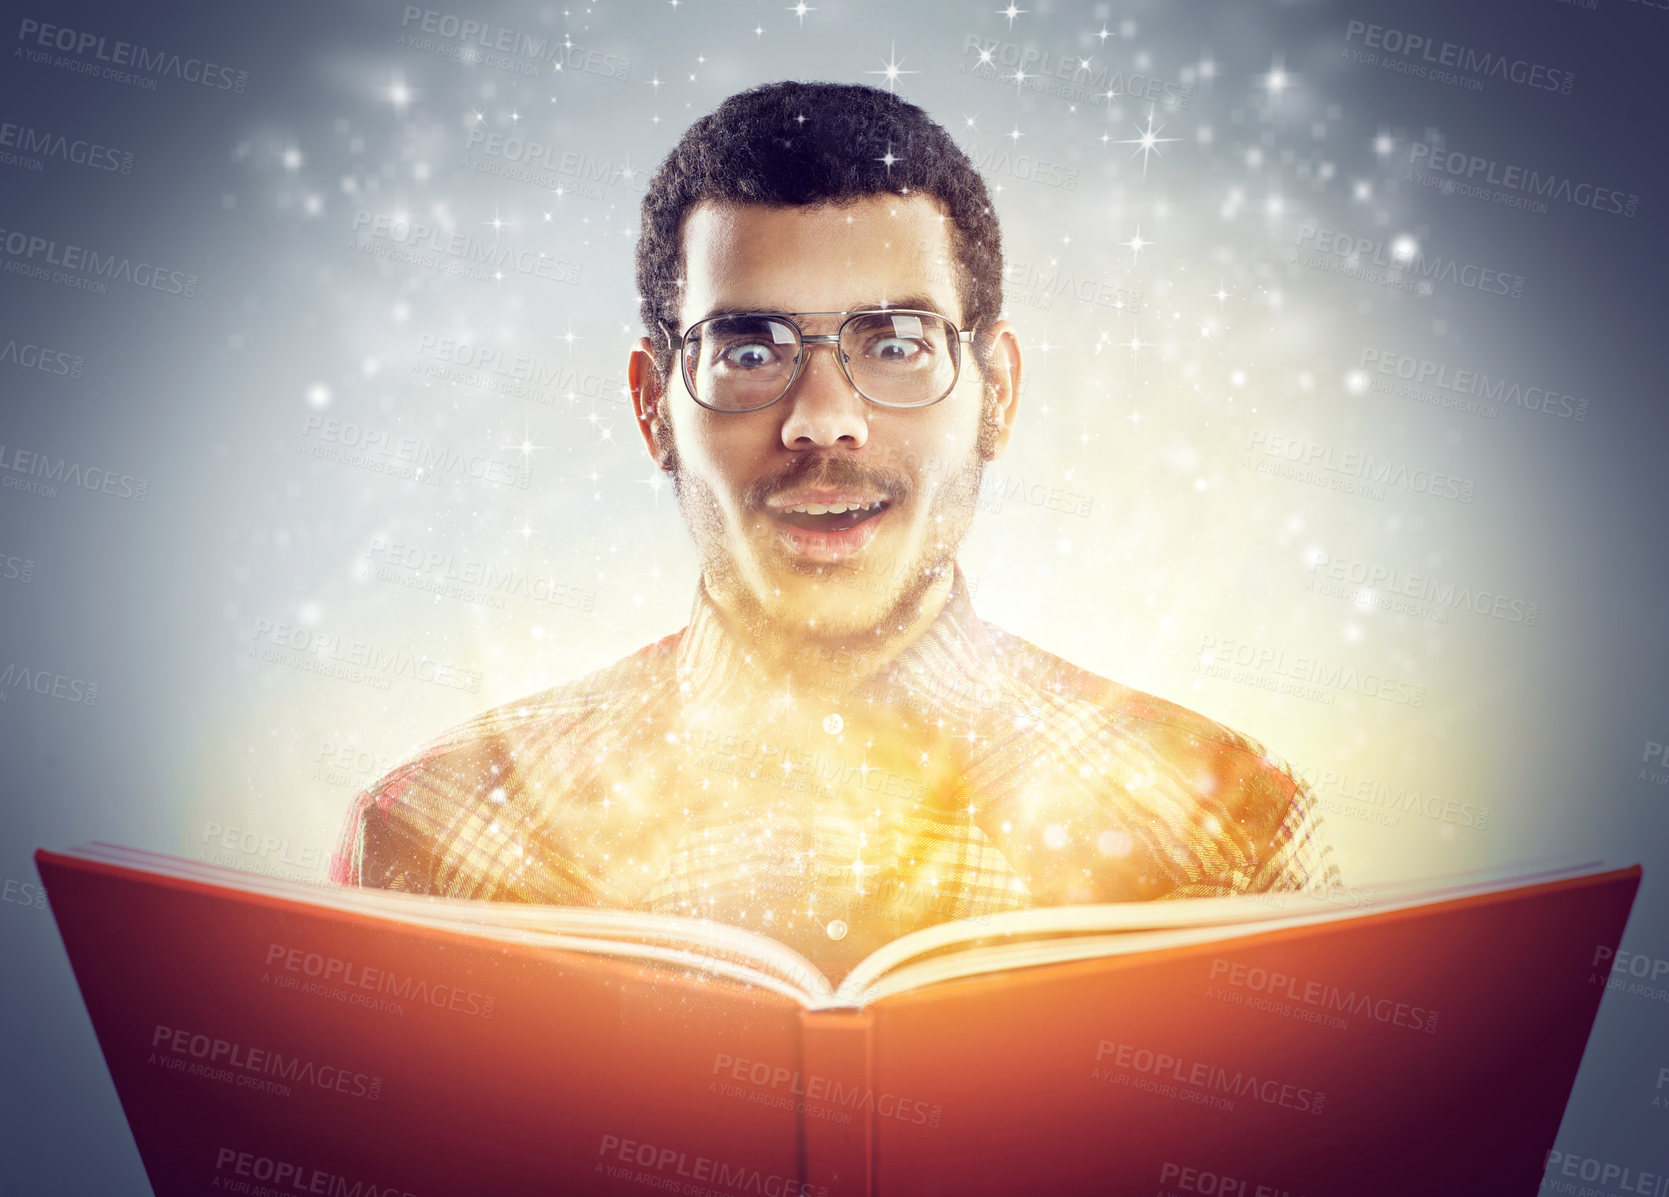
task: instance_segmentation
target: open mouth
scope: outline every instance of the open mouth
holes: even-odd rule
[[[805,531],[829,534],[845,532],[881,515],[890,505],[885,500],[858,504],[803,504],[773,511],[771,517],[779,522]]]

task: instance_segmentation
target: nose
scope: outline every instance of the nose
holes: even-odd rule
[[[795,451],[841,447],[855,449],[866,445],[870,405],[856,392],[833,355],[840,352],[838,344],[807,344],[801,351],[810,355],[789,392],[780,402],[783,409],[782,440],[785,447]],[[815,352],[825,348],[831,351],[826,357]]]

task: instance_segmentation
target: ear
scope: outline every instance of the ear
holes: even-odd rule
[[[652,345],[648,338],[639,338],[632,348],[627,365],[627,382],[637,426],[650,455],[660,469],[670,471],[672,465],[670,457],[663,450],[670,432],[662,406],[666,398],[666,381],[657,367]]]
[[[985,460],[994,460],[1005,451],[1010,441],[1021,389],[1022,361],[1018,336],[1012,324],[1005,320],[993,325],[989,331],[979,335],[990,342],[988,357],[990,363],[989,384],[997,394],[990,405],[982,405],[982,419],[989,419],[998,426]],[[985,413],[986,406],[992,409]]]

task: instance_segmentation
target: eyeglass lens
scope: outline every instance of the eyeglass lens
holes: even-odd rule
[[[868,400],[891,406],[920,406],[942,399],[956,383],[960,345],[948,320],[930,313],[902,312],[855,313],[842,324],[837,348],[842,367],[855,388]],[[749,314],[711,318],[692,327],[684,342],[684,368],[695,397],[706,406],[720,410],[745,411],[767,406],[786,393],[807,350],[794,323],[776,316]]]

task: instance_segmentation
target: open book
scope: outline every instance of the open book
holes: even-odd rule
[[[1639,882],[1640,870],[1585,867],[1334,892],[1028,910],[942,924],[898,938],[833,983],[787,946],[741,928],[632,912],[455,901],[283,880],[104,845],[35,855],[77,979],[152,1185],[160,1196],[217,1192],[377,1197],[583,1193],[787,1197],[949,1193],[1342,1194],[1535,1193]]]

